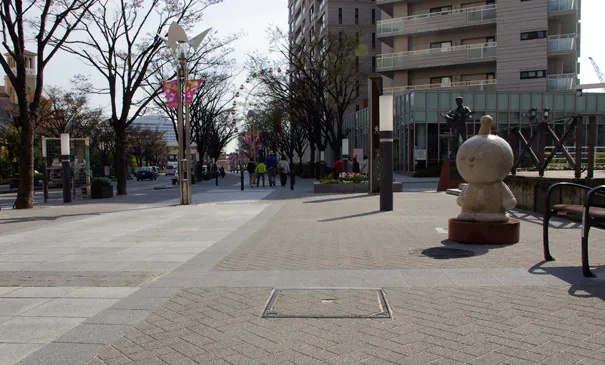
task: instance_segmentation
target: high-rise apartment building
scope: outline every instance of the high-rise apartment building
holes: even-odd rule
[[[382,20],[377,22],[376,35],[381,44],[381,52],[377,57],[377,71],[385,76],[385,92],[397,92],[432,89],[460,88],[474,90],[519,91],[548,92],[574,89],[578,83],[580,42],[580,0],[375,0],[382,13]]]
[[[342,31],[359,38],[359,43],[364,46],[359,47],[356,55],[363,78],[359,80],[359,86],[356,90],[357,97],[349,108],[349,112],[363,108],[367,106],[367,79],[375,70],[376,56],[379,52],[379,43],[376,38],[376,24],[379,20],[380,10],[376,7],[376,0],[289,0],[289,24],[290,40],[295,44],[317,37],[323,37],[328,31],[335,35]]]

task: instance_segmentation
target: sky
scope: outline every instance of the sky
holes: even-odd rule
[[[190,36],[194,35],[209,27],[216,30],[223,36],[238,32],[245,32],[233,45],[235,51],[233,55],[239,64],[239,69],[243,69],[243,65],[249,54],[258,51],[265,54],[269,53],[266,31],[269,26],[278,26],[283,29],[287,29],[288,13],[288,0],[226,0],[221,4],[212,6],[207,9],[201,22],[194,30],[190,31]],[[605,74],[605,48],[602,41],[601,34],[603,30],[600,26],[605,12],[605,0],[582,0],[580,79],[581,84],[599,83],[598,78],[587,57],[592,56]],[[91,74],[94,82],[95,71],[88,68],[73,56],[63,53],[58,53],[47,67],[45,74],[45,84],[67,88],[71,88],[70,79],[77,74]],[[96,96],[90,98],[93,104],[108,108],[108,101]],[[235,80],[236,85],[242,84],[246,77],[243,71]]]

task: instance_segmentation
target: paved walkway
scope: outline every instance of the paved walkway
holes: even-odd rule
[[[168,201],[144,208],[103,214],[72,222],[58,223],[49,229],[4,235],[0,240],[0,268],[0,281],[0,310],[7,318],[0,318],[0,364],[65,364],[545,364],[601,364],[605,363],[605,247],[598,245],[605,237],[602,231],[591,233],[591,257],[598,279],[584,279],[579,271],[579,224],[561,220],[553,221],[552,248],[558,262],[541,262],[540,217],[523,211],[513,212],[522,222],[522,241],[513,246],[466,246],[447,241],[447,219],[457,213],[455,197],[433,192],[407,192],[395,194],[395,211],[379,212],[377,195],[313,195],[309,181],[298,181],[295,191],[280,187],[239,190],[235,177],[229,177],[219,189],[211,188],[196,195],[196,206],[182,207]],[[3,210],[0,220],[9,219]]]

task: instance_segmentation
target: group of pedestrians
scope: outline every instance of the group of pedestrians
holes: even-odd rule
[[[281,186],[285,186],[287,182],[287,178],[290,171],[290,167],[284,155],[278,162],[274,152],[270,152],[269,156],[264,161],[261,159],[257,164],[251,159],[246,168],[249,174],[249,179],[250,187],[256,186],[259,187],[262,179],[262,186],[265,187],[265,173],[267,174],[270,187],[276,187],[276,178],[279,171]]]
[[[360,174],[364,176],[368,176],[369,172],[369,161],[366,155],[361,163],[358,160],[358,155],[354,155],[352,162],[352,172],[355,174]],[[334,164],[334,171],[337,177],[344,172],[349,172],[344,170],[344,164],[343,160],[338,156]]]

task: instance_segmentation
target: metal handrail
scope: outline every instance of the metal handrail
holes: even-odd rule
[[[548,79],[561,79],[576,78],[577,76],[577,74],[573,73],[569,73],[567,74],[558,74],[548,75]]]
[[[487,43],[477,44],[463,45],[453,46],[446,48],[433,48],[400,52],[396,53],[386,54],[381,54],[377,55],[377,60],[392,57],[408,56],[419,55],[424,55],[436,53],[449,52],[461,51],[471,49],[480,49],[486,47],[496,47],[498,43],[494,42],[489,42]]]
[[[481,86],[494,85],[497,83],[495,78],[490,80],[478,80],[464,81],[452,82],[449,86],[444,86],[441,83],[437,84],[411,85],[407,86],[394,87],[388,88],[384,88],[384,93],[387,94],[399,92],[434,89],[445,88],[467,87],[472,86]]]
[[[427,13],[403,17],[381,20],[377,22],[377,25],[390,24],[403,21],[403,22],[412,20],[423,19],[431,17],[450,15],[463,14],[473,12],[496,9],[496,4],[491,4],[482,6],[465,8],[449,10],[440,12]]]

